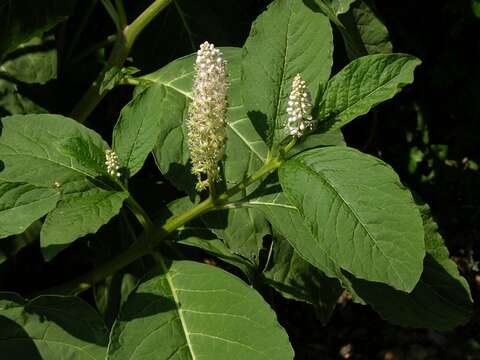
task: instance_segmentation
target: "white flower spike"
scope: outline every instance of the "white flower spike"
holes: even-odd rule
[[[106,159],[105,164],[107,167],[107,173],[112,176],[114,177],[118,177],[118,179],[121,175],[120,171],[119,173],[120,165],[119,160],[117,154],[112,150],[109,149],[105,151],[105,157]]]
[[[228,85],[225,67],[225,61],[221,52],[208,42],[204,42],[197,53],[193,90],[193,99],[189,107],[187,123],[188,135],[188,143],[192,164],[192,173],[198,177],[197,189],[202,190],[209,186],[209,181],[212,182],[220,180],[219,169],[219,163],[223,158],[226,138],[225,119],[227,104],[227,91]]]
[[[315,122],[311,116],[312,104],[311,96],[305,82],[299,73],[294,78],[289,98],[287,110],[288,115],[287,126],[290,135],[299,138],[304,134],[307,129],[313,130],[315,126]]]

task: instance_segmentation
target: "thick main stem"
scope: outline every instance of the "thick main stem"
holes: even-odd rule
[[[97,106],[109,90],[100,91],[100,88],[107,72],[113,69],[122,67],[132,47],[138,36],[143,30],[166,6],[170,4],[172,0],[156,0],[141,14],[129,25],[125,27],[123,31],[119,33],[111,54],[105,66],[87,91],[72,111],[71,117],[83,123]]]
[[[112,274],[138,259],[151,253],[161,242],[166,236],[193,219],[211,211],[226,204],[229,198],[234,195],[243,190],[251,184],[259,180],[281,165],[282,160],[276,158],[272,159],[244,181],[221,194],[215,199],[209,197],[186,212],[169,218],[164,225],[157,229],[153,229],[150,233],[148,238],[142,237],[129,248],[109,261],[92,270],[88,273],[60,286],[50,289],[45,293],[50,293],[72,295],[76,295],[86,290],[97,282]],[[135,208],[137,205],[131,204]]]

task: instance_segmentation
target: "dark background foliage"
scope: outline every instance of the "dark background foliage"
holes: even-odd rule
[[[424,63],[416,72],[415,83],[394,98],[345,128],[344,133],[348,144],[379,157],[393,166],[407,185],[430,205],[452,256],[471,285],[474,298],[478,300],[480,277],[477,266],[480,250],[480,140],[480,70],[480,11],[475,12],[475,0],[441,0],[433,2],[406,0],[376,1],[375,4],[390,33],[395,52],[405,52],[419,57]],[[373,359],[480,359],[480,332],[478,307],[469,324],[448,333],[403,329],[384,322],[371,310],[342,299],[329,324],[324,328],[314,316],[311,307],[267,292],[265,296],[278,313],[280,323],[286,328],[299,359],[334,359],[338,358]],[[148,73],[181,56],[191,53],[201,42],[208,40],[219,46],[242,46],[249,32],[251,22],[267,7],[268,0],[183,0],[169,7],[142,34],[131,52],[129,62],[143,72]],[[44,45],[58,50],[58,77],[42,86],[18,83],[22,93],[51,113],[68,114],[100,70],[111,47],[101,43],[116,30],[102,7],[94,0],[78,1],[73,17],[51,31],[56,39]],[[92,242],[86,237],[67,250],[64,255],[47,264],[43,261],[37,245],[33,243],[0,265],[0,288],[27,294],[79,274],[127,244],[122,242],[122,235],[126,230],[125,214],[100,230],[99,236],[105,239],[101,244]],[[133,180],[133,191],[151,210],[179,196],[178,191],[160,179],[152,160]],[[121,86],[112,91],[90,117],[90,126],[102,134],[107,141],[120,110],[131,97],[133,88]],[[347,62],[341,37],[337,32],[335,52],[337,70]],[[149,4],[148,0],[126,1],[130,20]],[[6,241],[2,252],[15,252]],[[0,108],[1,115],[10,113],[6,108]],[[92,294],[87,292],[86,299],[91,300]],[[14,59],[14,52],[7,56]]]

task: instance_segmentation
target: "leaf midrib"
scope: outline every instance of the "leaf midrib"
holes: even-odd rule
[[[237,129],[231,124],[227,122],[226,123],[226,124],[247,146],[256,156],[262,163],[265,162],[265,158],[258,153],[256,149],[252,146],[253,142],[249,142],[238,129]],[[184,96],[190,100],[194,99],[193,98],[191,93],[187,92],[184,91],[172,85],[172,82],[178,79],[175,79],[169,82],[163,82],[159,79],[157,83],[169,88],[175,91]],[[242,118],[242,119],[246,119],[247,118]]]
[[[381,247],[378,245],[376,240],[370,232],[366,226],[361,220],[358,215],[352,208],[351,206],[336,189],[326,176],[322,176],[311,168],[305,164],[297,160],[291,160],[298,166],[302,168],[307,172],[318,178],[330,188],[342,201],[347,207],[364,230],[373,244],[380,252],[392,269],[398,280],[402,283],[402,288],[407,289],[404,281],[400,276],[397,269],[394,265],[390,260],[391,258],[386,255]],[[306,222],[308,220],[305,218]]]

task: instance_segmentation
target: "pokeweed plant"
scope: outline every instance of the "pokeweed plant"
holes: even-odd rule
[[[127,206],[143,229],[131,246],[80,277],[27,298],[8,291],[0,294],[0,350],[9,358],[174,359],[292,359],[294,354],[286,333],[259,292],[270,286],[287,298],[312,303],[320,322],[327,323],[341,293],[346,290],[355,302],[369,305],[386,320],[402,326],[448,330],[469,320],[472,302],[469,287],[452,262],[427,206],[416,201],[389,164],[345,145],[340,128],[389,98],[413,81],[413,72],[421,61],[407,54],[393,53],[381,36],[386,31],[365,2],[341,1],[276,0],[258,17],[243,48],[217,48],[205,41],[197,53],[180,58],[152,73],[129,80],[137,86],[132,100],[124,107],[113,130],[111,147],[95,132],[71,118],[52,114],[13,115],[1,119],[0,154],[0,236],[5,237],[21,233],[41,218],[40,247],[46,262],[62,255],[62,251],[82,236],[96,232]],[[76,119],[84,120],[109,89],[121,81],[128,50],[145,23],[134,30],[125,24],[120,3],[104,2],[128,42],[119,44],[100,76],[102,83],[96,82],[74,111]],[[161,208],[162,193],[150,195],[158,200],[159,212],[152,217],[132,196],[128,180],[140,171],[151,152],[162,175],[186,195]],[[109,307],[99,294],[109,291],[108,279],[136,260],[149,257],[155,260],[140,281],[131,286],[107,327],[100,313],[77,296],[93,286],[98,311]],[[340,29],[351,62],[331,77],[333,58],[332,23]],[[238,277],[219,267],[192,261],[190,248],[200,248],[220,260]],[[150,7],[142,16],[150,21],[155,15]],[[155,1],[157,13],[170,2]],[[272,240],[265,246],[266,235]]]

